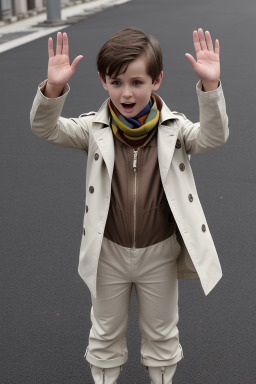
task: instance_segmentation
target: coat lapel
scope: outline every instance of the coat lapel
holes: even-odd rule
[[[92,127],[92,132],[94,136],[96,142],[106,164],[110,179],[111,181],[113,172],[115,155],[114,142],[112,130],[109,126],[109,118],[108,111],[107,102],[106,100],[95,116]]]
[[[164,183],[168,173],[171,163],[176,143],[179,129],[177,124],[174,123],[174,120],[178,119],[177,115],[171,112],[161,98],[158,95],[157,97],[161,100],[162,106],[160,117],[158,132],[158,138],[157,142],[158,152],[158,158],[161,177],[163,183]]]
[[[161,175],[162,182],[163,184],[167,176],[171,163],[174,151],[178,133],[177,129],[175,129],[172,127],[165,125],[160,125],[158,131],[158,139],[157,143],[158,151],[158,157],[160,173]]]

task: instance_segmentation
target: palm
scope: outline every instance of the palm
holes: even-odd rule
[[[199,29],[198,32],[194,30],[193,37],[194,45],[196,53],[196,61],[190,54],[186,54],[194,71],[200,79],[207,82],[211,82],[218,81],[220,76],[219,46],[218,40],[216,40],[215,45],[215,50],[214,50],[211,37],[209,32],[204,33],[202,29]]]
[[[219,79],[220,75],[219,55],[213,52],[206,51],[202,51],[197,54],[197,62],[195,66],[195,71],[199,78],[204,79],[214,80],[215,78]]]
[[[50,83],[59,84],[65,84],[69,80],[72,75],[71,70],[69,59],[69,57],[65,55],[59,55],[58,56],[54,56],[54,57],[49,59],[48,68],[48,80]]]
[[[52,39],[49,39],[48,48],[49,55],[48,70],[48,83],[58,85],[63,85],[67,83],[74,74],[76,70],[78,64],[82,57],[83,56],[77,56],[71,65],[70,64],[69,53],[68,38],[66,34],[64,33],[62,38],[62,33],[59,32],[57,35],[56,54],[54,56],[53,43]]]

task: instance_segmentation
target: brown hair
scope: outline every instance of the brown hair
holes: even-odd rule
[[[145,55],[147,63],[147,72],[151,77],[153,82],[154,82],[163,69],[162,57],[162,53],[160,45],[158,41],[154,36],[145,34],[143,31],[137,28],[127,28],[117,33],[108,40],[101,48],[97,56],[97,65],[98,71],[105,82],[107,76],[114,78],[125,72],[129,64],[140,56]]]

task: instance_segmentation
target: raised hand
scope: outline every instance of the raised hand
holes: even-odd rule
[[[194,71],[197,75],[202,81],[205,91],[210,91],[216,89],[218,86],[220,75],[219,45],[219,41],[217,39],[215,42],[215,51],[214,49],[210,33],[208,31],[204,32],[201,28],[193,32],[193,38],[196,55],[196,61],[193,56],[188,53],[185,54],[189,61]]]
[[[75,58],[70,66],[69,52],[69,48],[68,37],[66,33],[57,32],[56,54],[54,56],[53,42],[52,38],[49,38],[48,43],[48,52],[49,56],[48,69],[48,79],[46,87],[44,92],[47,97],[58,97],[62,91],[66,83],[69,81],[76,71],[78,65],[83,56],[80,55]]]

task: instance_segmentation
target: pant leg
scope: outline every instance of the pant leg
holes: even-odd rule
[[[138,303],[138,310],[139,324],[142,335],[141,354],[142,360],[142,364],[151,367],[158,367],[174,365],[183,357],[182,349],[179,343],[179,334],[177,326],[179,317],[178,312],[178,291],[177,268],[176,260],[180,251],[180,247],[174,234],[171,238],[147,248],[141,258],[137,260],[136,269],[140,270],[140,274],[137,278],[135,285]]]
[[[126,343],[126,335],[132,284],[127,277],[127,270],[129,270],[129,264],[125,254],[121,252],[123,248],[104,238],[99,262],[97,278],[97,297],[92,296],[92,303],[91,316],[92,326],[89,337],[89,345],[86,352],[86,358],[89,363],[97,367],[104,368],[111,368],[121,366],[126,362],[128,355]]]

